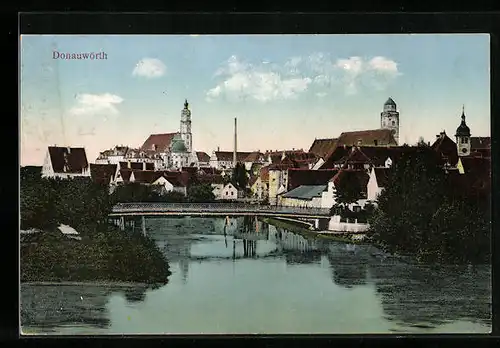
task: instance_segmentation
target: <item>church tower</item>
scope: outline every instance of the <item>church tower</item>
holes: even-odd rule
[[[185,144],[187,152],[190,153],[192,152],[192,144],[191,121],[191,112],[189,109],[189,105],[187,101],[185,99],[184,108],[181,112],[180,135]]]
[[[459,156],[466,156],[470,155],[470,137],[471,135],[469,127],[466,125],[464,109],[463,105],[461,119],[461,123],[457,129],[455,134],[458,153]]]
[[[383,111],[381,114],[381,129],[388,129],[392,130],[396,142],[399,146],[399,113],[397,110],[397,106],[393,99],[389,98],[384,104]]]

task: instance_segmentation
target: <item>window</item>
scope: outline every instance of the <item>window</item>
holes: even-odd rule
[[[392,121],[392,126],[395,126],[395,121]]]
[[[355,212],[359,212],[361,209],[362,208],[358,205],[354,205],[356,206],[353,206],[353,211]]]
[[[463,137],[465,138],[462,138],[462,142],[465,144],[469,143],[468,142],[468,138],[467,137]]]
[[[378,144],[378,140],[375,139],[374,141],[374,145],[377,146]]]
[[[234,194],[233,190],[232,192],[231,190],[231,196],[235,195]]]

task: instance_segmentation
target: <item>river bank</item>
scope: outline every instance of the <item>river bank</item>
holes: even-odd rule
[[[152,240],[139,234],[127,234],[114,227],[106,225],[95,225],[80,229],[81,241],[69,238],[59,231],[49,229],[35,234],[25,235],[21,244],[20,263],[22,283],[73,283],[77,282],[104,283],[142,284],[154,286],[167,283],[170,272],[168,262]]]

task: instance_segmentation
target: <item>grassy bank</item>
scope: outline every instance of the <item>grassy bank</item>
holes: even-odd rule
[[[110,226],[97,225],[88,228],[89,230],[81,234],[82,240],[70,239],[57,230],[48,230],[41,233],[27,236],[21,245],[21,282],[127,282],[151,284],[163,284],[167,283],[170,272],[167,261],[153,241],[141,235],[129,235]]]

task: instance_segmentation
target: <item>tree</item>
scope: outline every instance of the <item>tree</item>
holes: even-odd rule
[[[346,171],[341,174],[335,186],[335,200],[337,205],[345,209],[347,205],[357,202],[362,196],[363,189],[360,182],[356,172],[350,171]]]
[[[379,197],[377,209],[369,220],[372,237],[392,250],[413,253],[422,258],[437,260],[448,260],[459,261],[484,259],[489,256],[489,210],[475,201],[456,193],[457,187],[449,186],[449,180],[438,159],[432,152],[423,148],[413,153],[404,155],[391,169],[387,186]]]
[[[213,192],[213,190],[210,184],[200,184],[198,185],[193,185],[188,188],[188,201],[191,202],[203,203],[204,202],[212,202],[215,200],[215,196]]]
[[[247,185],[248,181],[248,178],[246,169],[244,164],[239,162],[238,162],[232,172],[231,181],[235,186],[241,189],[245,189]]]

